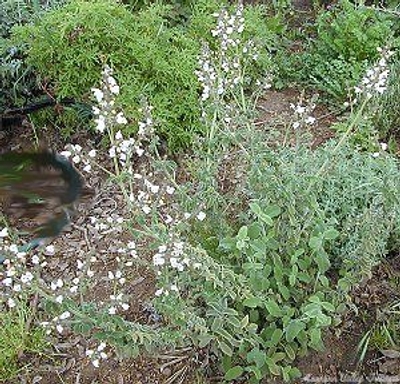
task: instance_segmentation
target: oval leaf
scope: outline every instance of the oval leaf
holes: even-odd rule
[[[225,373],[224,379],[230,381],[230,380],[234,380],[241,376],[244,370],[243,369],[241,366],[235,366],[231,368]]]
[[[302,321],[298,320],[291,320],[286,329],[286,338],[287,342],[292,342],[297,336],[300,332],[302,330],[305,328],[305,324]]]
[[[226,343],[223,341],[219,341],[219,347],[223,353],[229,356],[231,356],[233,355],[233,351],[231,347]]]

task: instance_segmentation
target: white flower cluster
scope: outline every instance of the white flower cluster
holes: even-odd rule
[[[153,173],[145,174],[136,173],[132,175],[136,185],[139,189],[139,191],[134,193],[132,192],[129,198],[131,203],[134,203],[138,208],[138,209],[146,215],[148,215],[156,209],[157,213],[163,217],[165,223],[170,224],[175,220],[167,213],[163,213],[161,209],[162,207],[166,206],[167,199],[175,193],[175,188],[170,185],[160,185],[153,182],[151,180],[157,178]]]
[[[143,119],[138,123],[139,127],[138,134],[139,137],[142,141],[145,140],[149,141],[152,137],[154,133],[154,123],[153,119],[152,114],[153,107],[152,106],[148,104],[146,100],[142,101],[143,107],[139,109],[139,112],[143,115]]]
[[[102,360],[106,360],[108,357],[107,352],[106,354],[105,350],[107,346],[106,343],[102,342],[94,349],[88,349],[86,350],[85,355],[89,357],[94,367],[98,368],[100,365],[100,361]]]
[[[58,316],[54,317],[51,321],[45,321],[40,323],[40,325],[44,327],[46,330],[46,335],[50,335],[53,330],[55,330],[60,334],[62,334],[65,328],[64,327],[64,323],[71,317],[71,313],[68,311],[64,312]]]
[[[299,101],[296,105],[291,103],[290,107],[294,112],[294,122],[292,123],[292,127],[296,130],[300,128],[303,128],[308,125],[312,125],[314,124],[316,120],[311,114],[315,108],[316,106],[313,102],[310,103],[306,105],[301,105],[303,104]]]
[[[122,112],[117,112],[115,109],[115,96],[119,94],[120,89],[114,77],[112,76],[113,72],[111,68],[107,65],[105,65],[102,72],[102,88],[92,88],[92,91],[97,101],[98,106],[92,108],[93,113],[95,116],[96,130],[103,134],[107,127],[111,127],[117,125],[127,125],[127,120]]]
[[[28,258],[27,252],[21,252],[16,244],[10,242],[8,228],[4,227],[0,232],[0,255],[6,259],[3,262],[3,267],[0,273],[0,281],[3,288],[0,297],[0,303],[5,302],[8,307],[12,308],[16,306],[16,302],[15,299],[20,297],[20,294],[23,294],[25,289],[29,288],[36,280],[35,275],[27,269],[27,262],[34,264],[40,264],[40,259],[38,255],[33,255],[32,258]],[[47,262],[42,262],[42,266],[46,266]]]
[[[144,107],[138,111],[144,114],[144,119],[138,123],[139,129],[136,138],[129,137],[125,138],[120,130],[116,132],[112,141],[112,144],[109,150],[109,157],[113,159],[117,159],[122,168],[130,174],[133,174],[132,157],[134,155],[141,157],[145,152],[145,143],[149,142],[154,133],[154,122],[151,115],[152,107],[145,102]]]
[[[388,150],[388,144],[383,142],[381,142],[380,144],[379,142],[380,152],[373,152],[371,156],[376,158],[380,156],[382,152],[384,152]]]
[[[273,74],[268,72],[269,73],[265,73],[264,77],[261,80],[259,79],[256,80],[256,85],[261,88],[262,91],[265,91],[271,88],[272,86],[272,82],[274,78]]]
[[[138,253],[136,247],[136,243],[133,241],[129,241],[126,246],[118,248],[117,252],[118,252],[119,256],[116,257],[117,262],[121,262],[125,264],[125,265],[129,267],[133,265],[133,263],[131,259],[127,260],[127,256],[130,258],[137,259],[138,257]]]
[[[185,243],[180,241],[173,241],[167,245],[163,245],[158,247],[158,251],[153,257],[153,263],[155,267],[169,266],[181,273],[190,263],[190,259],[185,255]]]
[[[99,238],[103,237],[108,234],[120,232],[123,230],[122,226],[125,220],[123,217],[117,214],[112,214],[105,219],[101,218],[100,219],[94,216],[90,216],[90,223],[92,227],[97,233]]]
[[[128,303],[124,300],[124,294],[120,293],[116,295],[110,295],[111,306],[108,308],[108,312],[110,315],[114,315],[117,313],[119,306],[123,311],[127,311],[130,307]],[[122,274],[121,271],[117,271],[116,274],[117,275],[121,272],[121,276],[119,278],[120,282],[122,278]],[[109,272],[109,278],[111,273],[113,272]],[[117,278],[117,276],[114,276],[113,277]],[[114,280],[114,278],[112,279],[109,280]],[[121,282],[119,283],[122,284]]]
[[[88,282],[88,279],[94,278],[95,272],[91,268],[91,264],[97,261],[96,257],[93,256],[83,262],[79,257],[76,261],[77,265],[77,268],[75,277],[71,279],[68,289],[71,295],[77,294],[80,286],[80,282]]]
[[[239,45],[241,41],[236,37],[243,32],[244,28],[243,8],[243,4],[239,4],[237,8],[235,13],[230,14],[226,8],[222,8],[219,12],[214,14],[215,17],[217,17],[217,24],[216,28],[211,31],[212,37],[218,37],[223,51],[227,51],[229,47],[235,47]]]
[[[386,47],[384,48],[377,47],[377,51],[382,55],[378,61],[372,68],[368,69],[366,73],[361,81],[361,84],[354,89],[357,96],[361,96],[362,95],[369,99],[378,94],[379,95],[383,94],[387,89],[386,85],[389,74],[388,63],[389,59],[395,53],[391,51]]]
[[[140,141],[132,138],[124,139],[122,132],[118,131],[115,135],[114,139],[113,144],[109,149],[109,157],[113,159],[113,158],[117,158],[122,167],[126,167],[127,163],[131,160],[132,155],[135,154],[139,157],[143,155],[144,151],[145,151]],[[132,172],[132,169],[128,169],[128,172]]]
[[[243,5],[239,4],[235,13],[229,14],[228,10],[224,8],[218,13],[214,15],[218,18],[217,23],[217,27],[211,31],[213,37],[217,38],[219,43],[219,50],[213,52],[207,43],[203,44],[202,52],[199,59],[199,68],[195,73],[203,88],[202,97],[202,101],[217,98],[240,83],[242,80],[242,57],[236,53],[241,41],[241,35],[244,29]],[[255,61],[258,57],[258,53],[254,41],[250,40],[245,43],[241,50],[243,56],[249,56]]]
[[[179,292],[179,289],[177,285],[175,284],[171,284],[170,283],[169,288],[162,287],[156,290],[155,292],[155,296],[159,296],[163,295],[167,296],[169,295],[171,291],[177,293]]]
[[[90,150],[87,154],[83,151],[82,147],[78,144],[74,145],[75,144],[67,144],[64,151],[59,153],[66,158],[71,160],[74,164],[78,164],[83,163],[83,171],[90,173],[92,169],[91,161],[95,159],[96,155],[96,150]]]

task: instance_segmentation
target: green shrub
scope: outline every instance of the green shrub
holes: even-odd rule
[[[383,138],[387,138],[394,137],[400,140],[400,110],[399,106],[400,94],[400,59],[398,54],[390,68],[390,75],[388,83],[388,88],[380,100],[377,112],[374,117],[374,123],[379,132],[380,136]]]
[[[346,99],[349,89],[356,85],[367,66],[376,60],[378,56],[377,47],[382,47],[387,45],[393,36],[393,19],[388,15],[363,6],[354,5],[348,0],[342,0],[338,5],[322,11],[315,21],[315,35],[311,38],[306,51],[293,57],[294,67],[288,75],[312,88],[316,88],[324,92],[329,96],[331,101],[342,102]]]
[[[187,145],[192,133],[201,129],[198,123],[199,111],[197,105],[197,86],[194,70],[197,63],[198,43],[186,37],[178,29],[168,28],[166,17],[170,8],[157,4],[134,14],[123,6],[107,0],[89,1],[76,0],[71,2],[63,8],[47,14],[35,24],[21,28],[17,31],[17,40],[29,43],[28,61],[37,71],[40,76],[51,79],[58,97],[74,97],[81,101],[88,98],[87,90],[98,84],[100,71],[104,61],[109,62],[113,67],[122,86],[120,100],[129,118],[133,121],[138,113],[139,102],[143,94],[147,96],[151,104],[156,106],[155,115],[160,127],[160,132],[166,135],[173,146]],[[133,123],[129,129],[135,129]]]
[[[0,110],[26,103],[28,98],[33,99],[38,92],[38,88],[35,75],[30,66],[25,63],[23,59],[23,46],[26,44],[17,44],[9,39],[12,27],[15,25],[22,25],[37,19],[49,10],[57,7],[64,3],[64,0],[49,0],[45,2],[22,0],[3,0],[0,5],[0,77],[1,81]]]
[[[31,21],[33,19],[38,17],[48,10],[64,4],[66,0],[50,0],[42,1],[36,0],[32,1],[28,0],[3,0],[0,5],[0,37],[5,38],[9,36],[11,28],[15,25],[21,25]]]
[[[191,204],[210,207],[207,219],[190,227],[188,236],[193,246],[186,252],[191,263],[185,273],[171,272],[167,267],[159,278],[159,283],[163,288],[175,283],[184,295],[168,294],[156,299],[158,311],[175,327],[180,326],[183,332],[192,331],[191,337],[201,347],[210,344],[220,357],[227,381],[245,374],[251,376],[249,383],[258,383],[262,377],[281,376],[287,381],[299,376],[299,372],[294,366],[295,357],[304,355],[310,349],[323,349],[322,337],[324,329],[334,323],[337,309],[353,285],[359,283],[386,254],[390,237],[400,225],[400,203],[398,193],[400,186],[399,162],[387,155],[377,159],[367,153],[358,153],[346,145],[335,152],[333,143],[313,151],[301,147],[276,149],[266,148],[262,139],[253,133],[255,142],[240,140],[249,151],[248,157],[229,159],[239,171],[242,179],[237,181],[243,197],[219,194],[217,179],[205,180],[201,175],[207,168],[207,163],[195,162],[200,176],[199,186]],[[215,177],[222,164],[215,164]]]
[[[218,2],[198,2],[193,6],[190,18],[184,25],[171,22],[171,6],[154,4],[133,13],[124,6],[109,0],[86,1],[82,0],[73,0],[63,8],[50,12],[34,24],[16,29],[15,38],[19,43],[28,43],[28,63],[33,66],[42,78],[51,79],[57,97],[74,97],[80,100],[88,99],[88,89],[98,84],[100,70],[105,61],[112,66],[121,85],[120,101],[131,124],[127,128],[127,132],[136,130],[139,103],[144,95],[154,107],[154,116],[158,124],[158,132],[166,137],[172,149],[188,146],[194,133],[202,133],[204,129],[200,122],[200,111],[198,103],[199,87],[195,74],[202,41],[207,36],[215,20],[211,13],[218,10],[222,4]],[[249,71],[249,84],[269,63],[266,45],[273,43],[273,33],[262,24],[264,15],[261,8],[250,8],[245,15],[249,22],[249,29],[246,36],[257,34],[261,46],[259,64],[255,64]]]

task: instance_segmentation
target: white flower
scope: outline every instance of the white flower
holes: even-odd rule
[[[72,159],[72,161],[76,164],[78,164],[79,163],[81,159],[79,155],[75,155]]]
[[[11,298],[10,297],[7,301],[7,304],[9,308],[14,308],[16,305],[15,301]]]
[[[159,252],[161,253],[165,253],[167,249],[167,246],[166,245],[162,245],[158,247]]]
[[[3,285],[7,286],[11,286],[13,282],[13,279],[10,277],[7,278],[3,280],[2,281]]]
[[[122,112],[119,112],[116,117],[115,119],[118,124],[125,125],[127,124],[127,120],[124,116]]]
[[[38,256],[37,255],[33,255],[35,256],[32,256],[31,262],[36,265],[39,264],[40,260]]]
[[[24,283],[29,283],[34,277],[31,272],[27,272],[21,276],[21,282]]]
[[[9,251],[16,254],[17,252],[18,254],[18,248],[16,244],[13,244],[9,247]]]
[[[121,306],[124,311],[128,310],[130,306],[128,306],[130,305],[126,303],[122,303]]]
[[[63,297],[64,296],[60,295],[56,297],[55,301],[60,304],[63,302]]]
[[[196,215],[198,216],[196,216],[199,221],[203,221],[206,217],[206,214],[202,211],[201,211]]]
[[[92,167],[90,166],[92,165],[88,164],[84,166],[83,171],[87,172],[88,173],[90,172]]]
[[[102,91],[100,89],[96,88],[93,88],[91,89],[98,103],[100,103],[103,99],[104,95]]]
[[[60,320],[64,320],[70,317],[71,315],[69,311],[66,311],[64,312],[59,316]]]
[[[167,213],[165,220],[163,221],[167,224],[169,224],[173,222],[173,218],[169,215]]]
[[[121,131],[119,130],[115,135],[115,140],[116,140],[118,141],[123,139],[123,136]]]
[[[113,94],[117,94],[115,95],[119,94],[119,90],[120,90],[119,86],[115,84],[115,86],[114,84],[111,88],[110,86],[110,90]]]
[[[311,125],[315,123],[316,119],[314,117],[310,116],[309,116],[305,119],[305,123]]]
[[[92,362],[93,366],[97,368],[98,368],[100,364],[99,359],[94,359]]]
[[[168,194],[172,195],[175,191],[175,188],[171,186],[167,186],[166,190],[167,194]]]
[[[381,148],[384,152],[385,151],[388,149],[388,144],[386,143],[381,143]]]
[[[165,264],[165,260],[163,256],[160,254],[158,253],[153,256],[153,264],[156,266],[163,265]]]
[[[69,151],[63,151],[59,153],[61,154],[60,155],[66,158],[68,158],[73,154]]]
[[[105,129],[106,125],[105,124],[105,117],[102,115],[100,115],[96,120],[95,118],[96,125],[97,123],[96,130],[99,131],[101,133],[103,133]]]
[[[45,247],[45,255],[51,256],[55,254],[55,249],[54,245],[49,245]]]
[[[57,324],[56,328],[59,333],[61,334],[62,333],[64,328],[63,327],[62,325],[58,324]]]
[[[142,208],[142,209],[145,214],[149,214],[151,212],[151,208],[147,205],[144,205]]]
[[[300,127],[300,123],[298,122],[294,122],[292,125],[294,129],[298,129]]]
[[[155,296],[161,296],[164,290],[165,289],[161,288],[155,291]]]
[[[113,306],[109,308],[108,312],[111,316],[112,315],[116,314],[116,308],[117,307]]]
[[[150,190],[153,194],[157,194],[159,191],[160,187],[156,185],[152,185],[150,188]]]
[[[59,279],[56,281],[51,282],[51,289],[54,291],[63,286],[63,283],[61,279]]]
[[[94,158],[96,155],[96,150],[92,149],[92,150],[88,152],[88,156],[92,158]]]
[[[112,146],[109,150],[109,154],[110,158],[115,158],[116,154],[116,150],[115,146]]]
[[[101,342],[97,348],[97,351],[101,352],[102,351],[106,348],[106,344],[105,342]]]

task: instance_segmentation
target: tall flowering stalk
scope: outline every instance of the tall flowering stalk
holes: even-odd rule
[[[202,88],[202,92],[200,101],[202,108],[202,120],[207,129],[207,137],[205,141],[207,147],[208,167],[209,173],[212,166],[212,153],[216,153],[214,148],[222,143],[215,141],[217,131],[227,125],[226,134],[231,138],[232,124],[242,114],[247,114],[247,103],[244,93],[246,66],[257,60],[259,55],[257,46],[253,40],[243,40],[243,33],[245,26],[245,20],[243,14],[243,4],[239,3],[232,13],[226,6],[213,15],[216,19],[216,27],[210,31],[215,43],[211,46],[204,41],[198,64],[198,68],[195,73]]]
[[[366,72],[359,85],[354,88],[355,97],[348,104],[352,106],[359,105],[356,114],[352,119],[346,131],[342,136],[332,151],[332,157],[339,150],[346,141],[364,114],[367,106],[375,97],[379,97],[387,90],[386,85],[389,74],[389,70],[388,65],[390,57],[395,53],[391,51],[386,47],[382,48],[378,47],[377,49],[381,56],[377,62],[370,68]],[[322,165],[316,174],[316,178],[322,175],[325,171],[331,160],[327,159]],[[309,188],[313,187],[311,183]]]

